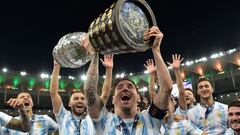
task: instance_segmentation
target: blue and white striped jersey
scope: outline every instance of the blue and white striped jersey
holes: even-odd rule
[[[164,135],[188,135],[186,134],[195,135],[200,135],[204,132],[197,127],[191,122],[187,120],[186,121],[186,116],[187,110],[182,110],[178,105],[178,107],[175,111],[172,117],[170,118],[169,119],[167,123],[163,123],[164,127],[165,130]]]
[[[188,120],[189,120],[199,128],[203,131],[211,135],[220,134],[224,134],[227,128],[227,120],[228,118],[227,105],[223,104],[219,102],[215,101],[214,105],[211,107],[207,109],[207,108],[199,104],[199,103],[192,108],[188,110],[187,115]]]
[[[88,114],[83,120],[80,120],[80,117],[78,120],[74,118],[71,112],[66,110],[62,104],[60,108],[59,114],[55,114],[56,119],[59,127],[59,134],[62,135],[95,135],[95,133],[92,120],[91,119]]]
[[[2,131],[2,127],[8,126],[7,125],[10,121],[12,118],[12,117],[2,112],[0,112],[0,135],[4,134],[3,133]]]
[[[224,135],[234,135],[234,130],[231,128],[227,129],[227,130]]]
[[[160,134],[160,130],[161,124],[162,121],[157,119],[150,116],[149,111],[149,107],[148,109],[143,111],[137,115],[134,117],[138,116],[138,120],[135,119],[125,120],[121,120],[116,114],[111,113],[107,111],[106,107],[103,107],[103,108],[100,115],[98,119],[93,120],[94,125],[96,130],[96,134],[99,135],[123,135],[125,130],[125,128],[119,124],[123,121],[126,123],[128,129],[130,129],[129,131],[131,135],[158,135]],[[132,128],[135,122],[136,128]]]
[[[23,132],[18,131],[9,129],[7,128],[3,128],[3,130],[4,134],[11,135],[48,135],[48,134],[53,132],[57,130],[58,128],[57,123],[51,118],[47,115],[40,115],[34,114],[31,119],[32,126],[30,131],[25,133]],[[19,116],[14,118],[19,119],[22,118]]]

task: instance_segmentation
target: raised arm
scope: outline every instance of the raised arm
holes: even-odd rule
[[[157,94],[153,99],[153,102],[156,107],[162,110],[167,110],[168,108],[171,95],[172,88],[173,88],[172,84],[172,80],[171,78],[168,70],[167,67],[164,62],[161,55],[160,46],[163,36],[162,32],[155,26],[152,27],[148,30],[150,31],[145,32],[144,35],[145,39],[150,39],[148,38],[153,37],[155,38],[152,46],[151,47],[155,62],[156,65],[157,77],[158,80],[160,85],[160,89]]]
[[[183,57],[181,60],[181,55],[174,54],[176,55],[172,55],[172,61],[174,62],[170,63],[168,62],[169,65],[172,66],[173,69],[175,73],[177,84],[177,85],[179,92],[179,97],[178,102],[179,100],[179,106],[180,106],[182,110],[186,110],[187,108],[187,104],[186,102],[184,88],[183,81],[181,77],[180,69],[181,63],[183,59]]]
[[[98,118],[102,109],[103,105],[104,105],[102,100],[100,96],[98,95],[97,90],[99,74],[99,57],[98,53],[95,53],[92,57],[90,65],[87,72],[87,79],[84,84],[84,90],[86,95],[88,111],[91,118],[96,119]]]
[[[31,122],[28,115],[27,116],[27,112],[23,110],[23,99],[19,99],[11,98],[11,99],[7,101],[7,105],[8,104],[14,108],[17,109],[19,109],[21,117],[21,120],[19,120],[14,118],[13,117],[7,125],[6,128],[7,128],[20,131],[23,132],[28,132],[31,128]]]
[[[50,94],[52,102],[53,110],[54,113],[57,114],[59,113],[62,102],[62,100],[58,92],[59,88],[59,78],[58,80],[60,69],[60,65],[55,61],[54,60],[54,65],[52,73],[51,81],[50,86]]]
[[[151,103],[153,99],[156,94],[155,87],[156,81],[155,83],[156,73],[156,68],[155,68],[153,59],[149,59],[146,61],[146,65],[145,63],[144,66],[148,71],[150,75],[149,88],[149,92],[151,101]]]
[[[112,79],[113,62],[113,55],[109,54],[105,54],[107,55],[104,55],[104,60],[102,59],[100,59],[102,63],[106,70],[106,77],[103,84],[101,98],[104,104],[106,104],[107,101],[109,97],[111,91]]]

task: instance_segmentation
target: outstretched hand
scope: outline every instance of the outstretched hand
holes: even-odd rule
[[[148,71],[150,75],[151,74],[155,72],[156,70],[156,68],[155,68],[153,59],[149,59],[146,61],[146,65],[145,63],[144,66]]]
[[[173,63],[167,62],[169,66],[170,66],[175,70],[176,70],[180,69],[181,63],[182,62],[184,58],[181,58],[181,55],[175,54],[176,55],[172,55],[172,62]]]
[[[101,57],[100,60],[105,68],[113,68],[113,54],[105,54],[104,57],[104,61]]]

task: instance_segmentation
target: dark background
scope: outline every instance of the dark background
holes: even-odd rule
[[[87,31],[89,26],[92,21],[115,1],[113,0],[70,0],[66,1],[60,0],[41,0],[36,1],[1,1],[0,10],[0,59],[1,57],[0,67],[6,67],[11,70],[18,71],[24,70],[28,73],[38,74],[43,71],[51,74],[53,60],[52,59],[52,50],[60,38],[67,33],[79,31]],[[161,47],[163,56],[166,61],[171,60],[171,54],[176,53],[180,53],[187,60],[192,60],[206,56],[210,56],[213,52],[225,51],[240,46],[240,1],[218,0],[198,0],[192,1],[188,0],[184,1],[172,0],[147,0],[153,11],[157,19],[157,23],[164,35],[163,43]],[[132,72],[141,72],[145,70],[143,64],[148,58],[152,58],[151,50],[142,53],[126,54],[122,54],[115,57],[115,66],[114,73],[121,72],[129,73]],[[87,71],[87,65],[77,69],[62,69],[62,75],[77,75]],[[104,74],[102,66],[101,68],[101,74]]]

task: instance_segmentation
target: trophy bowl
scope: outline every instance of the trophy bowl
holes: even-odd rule
[[[84,65],[88,62],[89,62],[91,58],[91,54],[83,47],[83,43],[82,43],[85,37],[86,33],[82,32],[73,32],[75,33],[70,33],[64,36],[60,39],[58,43],[54,48],[52,53],[53,57],[56,61],[58,63],[63,67],[76,68],[80,67]]]
[[[141,52],[146,51],[150,47],[148,42],[144,41],[143,36],[144,32],[152,26],[156,26],[157,24],[155,17],[150,7],[145,0],[118,0],[117,2],[113,3],[110,7],[106,9],[104,13],[100,14],[99,17],[94,20],[91,24],[88,31],[89,35],[89,39],[91,43],[95,50],[100,52],[100,54],[117,54],[124,53]]]

